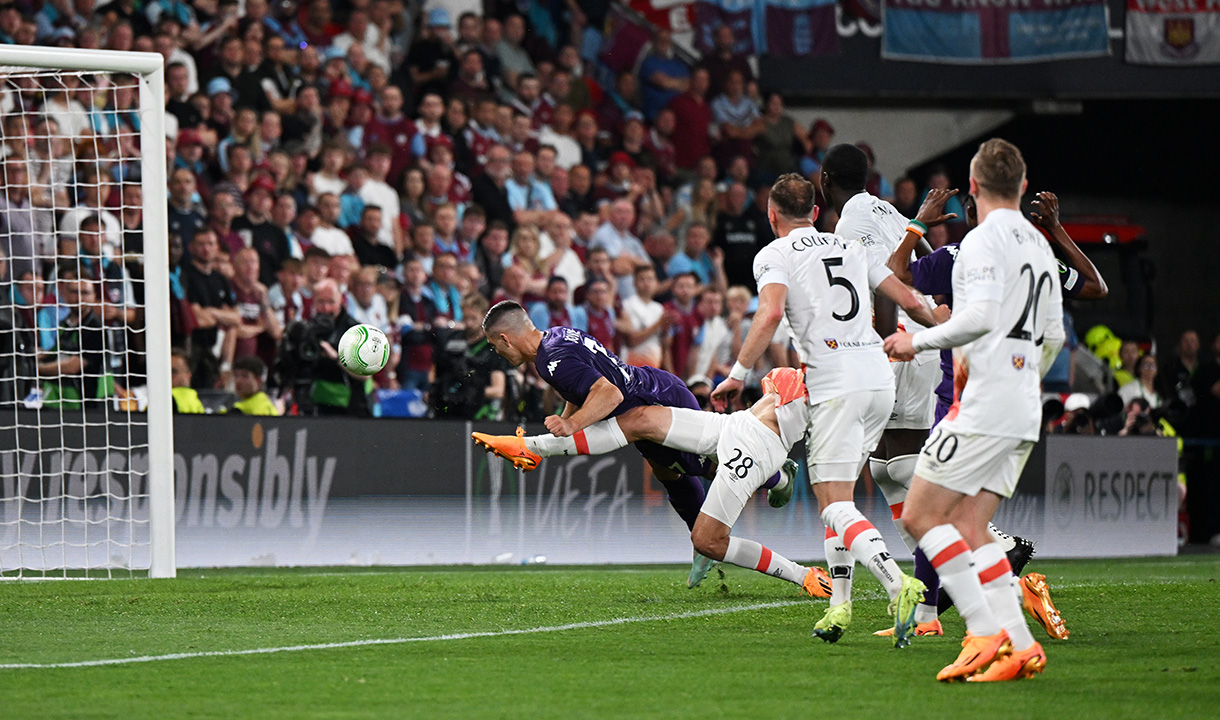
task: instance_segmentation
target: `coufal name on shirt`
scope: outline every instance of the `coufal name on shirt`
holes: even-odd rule
[[[791,244],[793,250],[798,252],[815,247],[835,246],[839,247],[846,248],[845,240],[835,235],[819,235],[813,236],[804,236],[794,239]]]

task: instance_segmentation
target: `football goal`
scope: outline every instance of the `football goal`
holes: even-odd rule
[[[166,130],[162,56],[157,54],[13,46],[0,46],[0,578],[165,577],[175,576],[172,403],[170,361],[170,283],[166,204]]]

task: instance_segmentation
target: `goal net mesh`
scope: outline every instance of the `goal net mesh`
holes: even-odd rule
[[[140,117],[141,77],[127,74],[0,67],[0,267],[4,287],[0,291],[0,577],[128,577],[150,566],[149,475],[144,287]]]

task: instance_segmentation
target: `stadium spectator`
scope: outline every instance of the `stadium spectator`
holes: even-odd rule
[[[361,265],[391,268],[397,267],[398,259],[393,249],[380,243],[379,236],[382,225],[383,208],[373,205],[366,205],[362,210],[360,223],[348,230],[354,253]]]
[[[312,306],[313,316],[304,333],[310,346],[284,343],[281,348],[281,358],[287,353],[295,354],[293,360],[308,367],[308,384],[307,397],[293,397],[304,414],[362,416],[369,416],[367,400],[367,381],[350,376],[339,364],[336,348],[344,332],[358,323],[345,311],[343,297],[337,284],[332,279],[325,279],[314,285]],[[311,347],[316,342],[316,351]]]
[[[682,132],[676,134],[673,139],[675,150],[675,163],[678,168],[687,170],[694,169],[701,158],[711,156],[711,130],[713,118],[711,108],[706,99],[710,81],[707,71],[701,68],[695,70],[691,75],[688,89],[670,101],[669,107],[674,111],[676,127],[682,128]]]
[[[44,348],[38,362],[38,375],[43,378],[43,402],[46,406],[64,409],[78,409],[82,407],[96,407],[117,392],[120,387],[108,370],[106,363],[106,333],[98,310],[94,282],[75,278],[75,268],[67,266],[60,268],[59,274],[66,279],[59,284],[65,311],[54,332],[52,345]]]
[[[41,268],[35,267],[33,230],[34,224],[34,213],[30,200],[26,166],[22,162],[8,161],[4,163],[5,191],[0,196],[0,250],[8,260],[9,278],[18,278],[27,273],[41,276]]]
[[[245,198],[245,213],[232,221],[231,227],[245,247],[254,249],[258,254],[260,270],[259,282],[266,286],[274,284],[278,270],[284,261],[291,256],[291,248],[286,234],[272,222],[272,213],[276,200],[274,196],[274,181],[266,175],[261,175],[249,185]]]
[[[461,322],[463,318],[462,311],[462,298],[458,286],[459,282],[458,261],[456,257],[450,253],[443,253],[436,256],[433,267],[432,280],[427,284],[426,289],[436,307],[438,315],[448,318],[456,322]]]
[[[739,72],[746,84],[754,82],[755,77],[747,55],[735,52],[737,42],[731,27],[722,24],[714,31],[712,52],[704,57],[699,67],[707,71],[712,81],[708,91],[713,97],[723,92],[723,84],[729,77],[732,72]],[[791,170],[790,165],[782,173]]]
[[[1118,392],[1124,403],[1129,403],[1134,399],[1139,398],[1145,401],[1152,410],[1161,407],[1162,400],[1157,388],[1158,363],[1155,355],[1148,354],[1138,360],[1136,367],[1136,378],[1119,387]]]
[[[794,165],[794,150],[799,148],[802,153],[807,149],[809,140],[803,128],[785,113],[784,102],[781,93],[772,92],[767,94],[762,113],[763,127],[753,140],[756,157],[756,169],[760,174],[758,179],[761,184],[770,185],[779,175],[791,171]],[[907,217],[914,217],[913,213]]]
[[[699,292],[696,309],[702,322],[694,334],[691,360],[687,370],[688,376],[702,376],[717,381],[728,376],[734,356],[731,354],[732,344],[732,334],[723,316],[723,293],[715,287],[708,287]]]
[[[508,374],[512,368],[495,352],[482,331],[481,322],[489,307],[487,300],[475,292],[462,300],[462,312],[466,319],[447,341],[443,341],[436,368],[436,380],[430,401],[438,416],[482,420],[496,420],[500,418],[502,405],[509,394]]]
[[[622,314],[617,320],[616,331],[622,335],[626,362],[632,365],[657,367],[663,369],[671,368],[669,351],[670,347],[669,329],[675,320],[653,296],[657,283],[655,271],[651,265],[642,265],[634,270],[634,294],[622,301]]]
[[[672,33],[668,28],[656,27],[654,31],[650,50],[640,64],[639,73],[641,85],[642,109],[645,117],[650,121],[679,94],[687,91],[692,85],[690,67],[675,54],[672,38]]]
[[[301,291],[305,282],[304,263],[297,258],[288,258],[281,265],[276,274],[277,281],[268,289],[267,299],[281,327],[286,327],[291,323],[305,316],[306,303]]]
[[[1142,355],[1142,351],[1138,343],[1132,340],[1122,341],[1119,352],[1119,366],[1114,373],[1115,385],[1120,388],[1138,379],[1138,361]]]
[[[317,225],[310,235],[309,240],[312,246],[322,249],[332,256],[341,255],[353,255],[354,251],[349,236],[337,226],[341,215],[341,205],[339,197],[335,193],[326,192],[319,196],[317,207]]]
[[[893,203],[896,209],[902,217],[912,218],[916,216],[920,204],[917,185],[912,177],[902,176],[894,184],[894,192],[895,198]]]
[[[345,300],[345,305],[348,313],[357,323],[372,325],[380,329],[390,337],[392,332],[388,308],[384,297],[377,292],[379,273],[376,267],[364,267],[353,274]]]
[[[233,353],[235,357],[256,356],[273,363],[282,332],[278,317],[269,300],[267,287],[260,282],[260,257],[254,248],[243,248],[236,253],[233,259],[232,289],[235,306],[242,321],[236,329],[237,338]]]
[[[724,264],[728,285],[741,285],[754,292],[755,284],[752,268],[754,255],[771,240],[771,227],[764,221],[760,222],[754,214],[747,211],[748,194],[745,186],[735,182],[725,192],[725,210],[718,215],[712,244],[724,253]]]
[[[625,299],[635,294],[633,277],[635,270],[641,267],[652,267],[641,241],[631,231],[635,221],[635,209],[630,200],[622,199],[611,203],[607,219],[594,234],[589,249],[600,248],[606,251],[612,263],[612,272],[618,283],[617,291],[620,297]]]
[[[487,156],[486,171],[473,182],[473,201],[478,204],[485,210],[488,222],[498,221],[504,223],[511,231],[516,225],[514,210],[509,201],[507,182],[513,173],[511,165],[511,155],[508,149],[500,144],[489,149]]]
[[[546,287],[544,300],[531,305],[529,309],[530,318],[539,329],[548,329],[554,327],[572,327],[588,332],[588,319],[584,307],[571,305],[569,301],[569,286],[564,278],[556,276],[549,279]]]
[[[505,85],[517,89],[520,76],[524,74],[535,74],[536,69],[530,55],[522,46],[526,36],[526,26],[524,18],[517,14],[510,14],[503,20],[502,34],[495,46],[494,52],[500,66],[500,74]],[[489,27],[485,27],[485,32],[493,27],[499,30],[500,26],[487,23]]]
[[[818,118],[811,124],[809,132],[809,143],[807,152],[799,161],[800,173],[817,185],[820,181],[820,174],[821,164],[832,142],[835,132],[833,126],[823,118]]]
[[[671,366],[675,374],[682,378],[688,377],[694,374],[694,349],[696,335],[705,320],[696,306],[697,278],[693,273],[683,273],[672,278],[672,299],[665,304],[666,312],[670,314],[670,340]]]
[[[281,413],[264,389],[267,370],[267,366],[260,358],[253,356],[244,356],[236,359],[233,364],[234,372],[234,390],[239,398],[227,412],[251,416],[279,416]]]
[[[1183,417],[1195,404],[1196,400],[1192,385],[1194,377],[1200,366],[1199,350],[1200,342],[1198,333],[1191,328],[1182,332],[1172,359],[1160,377],[1161,386],[1158,392],[1168,405],[1175,419]]]
[[[220,253],[216,232],[210,228],[203,228],[196,232],[190,246],[190,261],[183,273],[183,281],[196,326],[191,335],[190,346],[194,387],[198,389],[211,388],[221,381],[227,385],[237,337],[236,328],[242,323],[229,282],[217,267]],[[214,349],[221,337],[224,330],[223,343],[218,354]]]
[[[723,92],[715,97],[710,105],[718,139],[714,151],[719,162],[727,167],[730,159],[740,156],[746,159],[748,173],[748,161],[754,158],[754,141],[766,128],[766,124],[754,100],[745,95],[745,81],[741,71],[731,71],[725,81]]]
[[[684,273],[693,273],[701,286],[715,286],[723,292],[726,286],[724,270],[724,252],[719,248],[708,250],[711,237],[706,225],[700,222],[694,222],[687,228],[683,251],[675,255],[667,264],[666,271],[669,276],[675,277]]]
[[[191,387],[192,378],[187,351],[175,347],[171,352],[171,394],[173,401],[173,409],[175,413],[184,414],[202,414],[206,412],[196,390]]]

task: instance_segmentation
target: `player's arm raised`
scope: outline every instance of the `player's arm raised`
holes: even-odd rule
[[[723,410],[729,401],[739,393],[749,369],[753,367],[767,350],[783,316],[788,290],[787,286],[779,283],[770,283],[761,287],[759,293],[759,305],[747,336],[743,342],[736,361],[729,376],[716,387],[711,396],[713,407],[717,410]]]
[[[958,193],[958,189],[932,189],[925,198],[915,218],[908,226],[903,239],[887,262],[889,268],[899,280],[908,285],[912,284],[912,276],[910,270],[910,256],[914,251],[920,258],[934,251],[924,237],[928,228],[956,218],[956,213],[943,214],[943,208],[948,199]]]
[[[1108,297],[1108,287],[1103,277],[1092,262],[1075,243],[1059,222],[1059,209],[1057,197],[1053,192],[1037,192],[1037,199],[1032,202],[1037,209],[1029,214],[1032,219],[1050,234],[1053,243],[1061,249],[1068,260],[1068,265],[1082,276],[1083,284],[1076,297],[1087,300],[1100,300]]]

